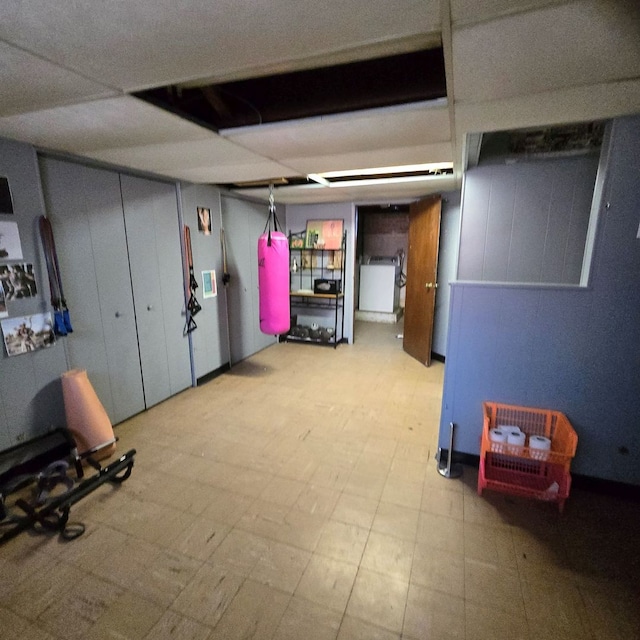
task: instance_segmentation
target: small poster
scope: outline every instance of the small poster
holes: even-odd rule
[[[198,223],[198,230],[205,235],[211,235],[211,217],[209,208],[197,207]]]
[[[18,224],[14,222],[0,222],[0,261],[22,260],[23,256],[22,251],[18,228]]]
[[[53,329],[52,317],[50,312],[46,313],[5,319],[0,322],[8,356],[15,356],[35,351],[39,349],[49,347],[55,343],[55,335]]]
[[[210,270],[208,271],[202,271],[203,291],[203,299],[215,297],[217,296],[217,286],[216,281],[215,270]]]
[[[37,294],[36,282],[32,263],[21,263],[20,264],[0,265],[0,287],[3,291],[7,301],[18,299],[33,297]]]

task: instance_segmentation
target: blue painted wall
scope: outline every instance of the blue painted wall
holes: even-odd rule
[[[481,403],[486,400],[561,410],[566,413],[579,435],[578,451],[571,470],[588,476],[640,485],[640,240],[637,236],[640,223],[640,116],[618,119],[613,126],[611,156],[603,200],[611,206],[601,211],[589,287],[584,289],[529,285],[504,285],[459,282],[452,285],[450,319],[440,431],[440,446],[448,447],[449,422],[456,424],[454,450],[478,455],[482,422]]]

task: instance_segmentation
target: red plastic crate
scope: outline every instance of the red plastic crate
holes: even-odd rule
[[[567,473],[577,448],[577,435],[571,424],[565,415],[558,411],[502,404],[491,402],[483,402],[483,425],[481,447],[481,458],[488,452],[503,453],[507,451],[507,445],[492,443],[489,436],[490,429],[502,426],[518,426],[527,436],[538,435],[551,439],[551,451],[542,453],[538,450],[533,450],[526,446],[519,449],[517,455],[522,458],[534,460],[539,460],[543,455],[546,462],[561,465]]]
[[[507,494],[551,502],[556,502],[561,513],[569,495],[571,483],[570,473],[561,465],[509,456],[489,452],[481,457],[478,479],[478,494],[482,495],[484,488],[494,490]]]

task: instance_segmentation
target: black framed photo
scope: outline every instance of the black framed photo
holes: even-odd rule
[[[14,213],[12,198],[9,186],[8,180],[6,177],[0,176],[0,215],[10,215]]]

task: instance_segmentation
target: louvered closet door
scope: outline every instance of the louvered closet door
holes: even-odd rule
[[[175,185],[121,174],[121,190],[136,318],[140,358],[146,407],[152,406],[189,386],[191,382],[191,368],[188,340],[183,334],[185,308],[179,223]]]
[[[144,404],[133,302],[118,173],[49,158],[41,158],[40,165],[46,209],[53,226],[67,301],[70,307],[74,332],[61,339],[66,349],[70,368],[86,369],[89,379],[111,420],[115,424],[143,410]]]

